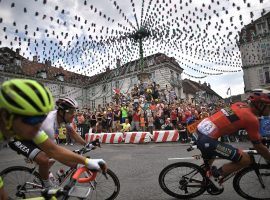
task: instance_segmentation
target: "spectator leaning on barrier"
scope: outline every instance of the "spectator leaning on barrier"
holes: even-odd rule
[[[128,119],[125,119],[125,123],[122,124],[122,130],[120,131],[125,132],[129,132],[131,127],[131,126]]]
[[[164,121],[166,122],[162,125],[161,129],[162,127],[162,130],[173,130],[173,125],[170,120],[170,118],[168,118]]]

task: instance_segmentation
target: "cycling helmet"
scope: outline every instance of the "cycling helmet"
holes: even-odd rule
[[[67,97],[68,98],[61,98],[56,101],[56,105],[58,108],[59,109],[64,110],[68,110],[72,108],[76,108],[74,109],[78,108],[78,104],[77,101],[71,98]]]
[[[251,95],[249,96],[248,100],[253,103],[261,103],[270,104],[270,91],[265,89],[255,89],[251,91]]]
[[[26,79],[13,79],[6,81],[1,85],[0,90],[0,108],[6,109],[12,113],[20,115],[29,116],[38,116],[46,114],[54,108],[54,103],[52,95],[50,91],[40,83],[34,80]]]

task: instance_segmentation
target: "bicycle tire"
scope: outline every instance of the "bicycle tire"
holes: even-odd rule
[[[269,181],[267,186],[267,183],[266,185],[267,189],[265,190],[267,193],[266,195],[269,197],[264,198],[264,197],[262,198],[254,196],[251,196],[244,191],[243,190],[240,185],[241,179],[247,174],[252,171],[254,171],[254,168],[250,166],[251,167],[247,167],[239,171],[235,176],[233,180],[233,186],[235,191],[242,197],[246,199],[259,200],[270,200],[270,192]],[[268,169],[270,174],[270,166],[265,164],[261,164],[260,166],[259,164],[259,170],[264,169]],[[260,185],[260,182],[258,180],[257,184],[255,184],[249,188],[255,188]],[[270,182],[270,177],[268,174],[269,180]],[[251,183],[249,177],[249,184]],[[246,182],[245,186],[247,184]],[[269,192],[269,196],[268,195]]]
[[[38,172],[34,171],[34,173],[32,168],[30,168],[22,166],[13,166],[5,169],[1,172],[0,171],[0,176],[3,178],[5,190],[9,191],[8,192],[9,200],[18,199],[18,197],[24,197],[22,198],[29,197],[33,197],[40,196],[40,193],[36,193],[27,195],[26,196],[22,191],[21,195],[25,195],[25,196],[19,196],[16,194],[20,191],[18,191],[18,187],[20,186],[19,178],[17,175],[17,179],[15,179],[17,186],[16,184],[16,188],[15,188],[9,184],[10,182],[11,181],[7,180],[7,175],[16,172],[24,172],[30,175],[31,173],[34,178],[40,182],[43,187],[43,182]],[[14,192],[10,192],[10,190],[14,190]],[[32,196],[29,196],[30,195]]]
[[[112,200],[116,199],[116,198],[118,195],[120,191],[120,182],[117,176],[112,170],[108,169],[107,170],[107,176],[111,177],[111,178],[114,183],[114,190],[113,190],[111,195],[108,197],[104,197],[103,199],[103,197],[95,199],[92,197],[94,196],[90,196],[90,199],[96,200]],[[103,176],[101,173],[100,176]],[[71,177],[69,178],[72,178],[72,174]],[[98,181],[97,184],[98,186]],[[69,197],[68,199],[70,199]]]
[[[169,195],[176,198],[181,199],[187,199],[194,198],[201,195],[202,194],[206,191],[205,183],[206,183],[205,171],[199,166],[192,163],[184,162],[177,162],[179,163],[174,163],[169,165],[162,170],[159,176],[159,184],[163,191]],[[201,176],[202,177],[201,186],[197,192],[189,194],[184,194],[184,195],[176,193],[172,191],[166,186],[165,181],[165,177],[167,173],[176,168],[182,168],[180,167],[190,168],[196,171],[193,172],[199,173]],[[180,182],[181,180],[179,178],[179,185],[180,187]],[[180,178],[182,179],[184,175]]]

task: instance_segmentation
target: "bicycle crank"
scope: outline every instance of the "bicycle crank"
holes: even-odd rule
[[[222,189],[216,188],[216,186],[214,184],[210,183],[209,185],[208,183],[207,190],[206,190],[209,194],[214,195],[218,195],[222,193],[223,193],[224,189],[223,187]]]

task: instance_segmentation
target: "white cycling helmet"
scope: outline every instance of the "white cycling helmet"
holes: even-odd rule
[[[71,98],[67,97],[65,98],[61,98],[56,101],[56,106],[60,109],[65,110],[69,110],[67,109],[73,108],[77,109],[78,108],[78,104],[76,100],[75,100]]]

